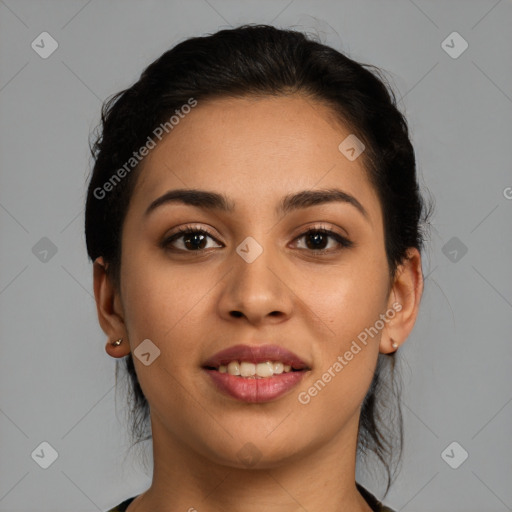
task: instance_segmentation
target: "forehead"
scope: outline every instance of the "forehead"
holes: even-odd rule
[[[350,161],[338,148],[341,142],[351,134],[350,128],[341,123],[330,108],[310,98],[298,95],[291,96],[228,98],[213,99],[201,102],[178,122],[145,158],[132,202],[134,208],[144,209],[155,198],[171,189],[197,188],[221,192],[234,200],[236,209],[240,211],[246,208],[268,210],[269,204],[273,208],[282,196],[294,191],[319,188],[340,188],[357,198],[373,217],[380,217],[378,198],[368,180],[362,157]]]

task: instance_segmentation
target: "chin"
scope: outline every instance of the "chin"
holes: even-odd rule
[[[243,469],[261,470],[275,468],[291,462],[295,459],[300,459],[302,451],[289,438],[286,444],[283,439],[274,438],[274,443],[270,442],[268,437],[260,430],[258,435],[250,436],[244,431],[243,440],[235,435],[229,441],[230,447],[221,446],[212,449],[216,451],[213,457],[217,463],[234,468]]]

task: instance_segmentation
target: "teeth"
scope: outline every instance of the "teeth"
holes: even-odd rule
[[[231,375],[244,377],[265,378],[271,377],[275,374],[287,373],[291,371],[291,365],[286,365],[278,361],[268,361],[256,364],[244,361],[240,362],[236,361],[232,361],[227,365],[220,365],[218,369],[219,373],[227,373]]]
[[[239,361],[233,361],[229,363],[227,367],[227,372],[231,375],[240,375],[241,373],[240,368],[240,364],[237,362]]]
[[[256,373],[256,366],[254,363],[242,362],[241,361],[240,368],[240,375],[243,377],[247,377],[254,376]]]
[[[283,363],[279,362],[274,362],[273,365],[273,373],[275,374],[279,374],[283,372],[284,371],[284,367]]]
[[[274,373],[274,370],[273,363],[269,361],[261,363],[257,363],[255,370],[256,375],[260,376],[261,377],[272,377]]]

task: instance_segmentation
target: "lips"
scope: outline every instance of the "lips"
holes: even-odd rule
[[[289,365],[296,370],[311,370],[310,366],[294,353],[278,345],[268,345],[250,346],[241,344],[230,347],[215,354],[203,363],[203,368],[214,369],[218,369],[220,365],[226,365],[232,361],[244,361],[256,364],[268,361],[278,361]]]
[[[236,400],[248,403],[263,403],[276,400],[289,394],[310,372],[311,367],[297,355],[281,346],[275,345],[262,345],[256,346],[236,345],[217,353],[203,363],[203,370],[217,391]],[[291,371],[284,372],[281,365],[281,372],[267,377],[241,376],[219,371],[220,365],[226,365],[234,361],[241,363],[240,369],[243,370],[243,363],[252,363],[256,365],[269,361],[274,363],[278,362],[291,367]]]

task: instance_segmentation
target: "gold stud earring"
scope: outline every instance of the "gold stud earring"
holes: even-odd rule
[[[120,339],[111,342],[111,345],[114,346],[118,346],[122,343],[123,339],[124,338],[118,338]]]

